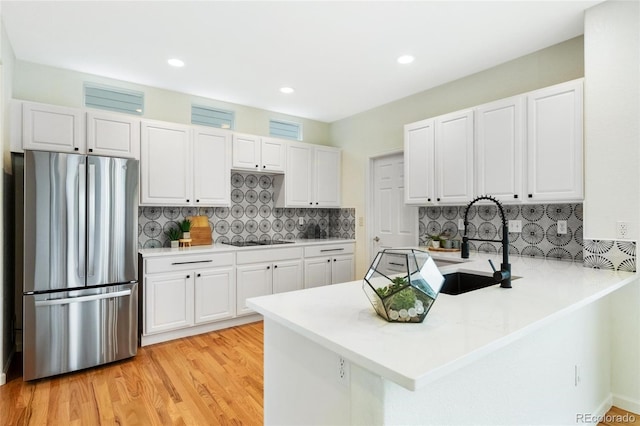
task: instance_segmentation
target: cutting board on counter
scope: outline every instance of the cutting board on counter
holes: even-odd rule
[[[202,245],[212,245],[212,231],[210,226],[209,221],[207,216],[191,216],[186,218],[191,221],[192,224],[190,234],[191,232],[191,246]]]

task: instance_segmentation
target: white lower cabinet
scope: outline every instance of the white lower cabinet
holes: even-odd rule
[[[303,289],[303,263],[302,258],[303,252],[301,248],[284,248],[280,249],[259,250],[242,252],[237,253],[237,302],[236,311],[238,316],[256,313],[246,306],[246,299],[254,297],[289,291]]]
[[[354,276],[354,269],[355,265],[353,251],[354,245],[350,243],[348,244],[341,244],[305,247],[304,274],[304,288],[309,288],[339,283],[352,281]]]
[[[231,318],[235,316],[235,270],[233,253],[222,253],[223,254],[188,255],[150,258],[144,260],[144,298],[143,335],[149,335],[186,328],[195,325]]]

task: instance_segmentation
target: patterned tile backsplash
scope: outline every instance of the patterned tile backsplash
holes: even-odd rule
[[[271,176],[258,174],[233,173],[231,177],[231,207],[175,207],[149,206],[139,207],[138,248],[148,248],[167,247],[171,244],[165,234],[167,230],[174,227],[187,216],[204,215],[208,217],[212,230],[212,238],[215,242],[271,240],[288,239],[313,238],[316,223],[320,228],[322,236],[355,239],[355,209],[351,208],[336,209],[314,208],[275,208],[273,198],[274,190]],[[301,217],[304,221],[303,226],[298,222]]]
[[[584,267],[636,272],[636,241],[583,240],[583,204],[528,204],[526,205],[504,205],[506,220],[520,220],[522,224],[522,233],[509,233],[510,245],[509,252],[516,255],[549,258],[569,261],[582,262]],[[430,235],[445,234],[450,238],[461,239],[463,230],[457,229],[458,220],[464,217],[466,206],[419,207],[419,236],[421,245],[427,244]],[[502,238],[501,222],[496,205],[473,205],[468,215],[470,237],[497,240]],[[501,253],[500,243],[470,241],[470,249],[491,253]],[[559,234],[557,227],[557,220],[567,220],[567,234]]]

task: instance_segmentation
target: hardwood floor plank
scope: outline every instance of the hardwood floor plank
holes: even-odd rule
[[[24,383],[20,375],[21,364],[12,366],[7,385],[0,387],[0,425],[114,425],[257,425],[263,423],[263,326],[260,322],[141,348],[135,358],[87,370]]]

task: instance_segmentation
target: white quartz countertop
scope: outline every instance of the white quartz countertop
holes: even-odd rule
[[[163,248],[139,249],[138,253],[145,257],[163,256],[185,254],[194,253],[192,254],[215,252],[245,251],[256,250],[274,249],[292,247],[301,247],[313,245],[335,244],[346,243],[355,243],[355,240],[338,238],[327,238],[323,239],[305,239],[295,240],[291,243],[285,244],[263,245],[241,247],[237,247],[232,245],[217,243],[210,245],[204,245],[188,247],[174,248]]]
[[[247,305],[270,319],[283,325],[355,363],[410,390],[416,390],[550,323],[579,308],[595,301],[636,280],[636,273],[607,271],[587,268],[577,263],[512,256],[510,260],[513,276],[520,277],[512,282],[513,289],[502,289],[497,285],[455,296],[440,294],[428,314],[423,323],[389,323],[377,316],[362,289],[362,281],[357,281],[248,299]],[[501,256],[472,253],[466,262],[439,267],[443,274],[458,271],[490,274],[489,258],[499,267]],[[434,259],[461,261],[459,253],[451,254],[431,253]]]

